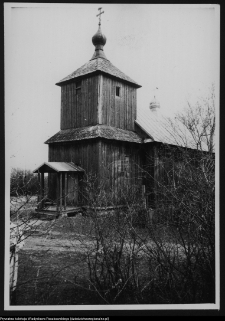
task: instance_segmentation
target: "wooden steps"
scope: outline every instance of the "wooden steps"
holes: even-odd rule
[[[83,212],[82,208],[80,207],[69,207],[66,209],[62,209],[61,213],[58,211],[57,211],[56,207],[50,206],[49,207],[41,209],[35,209],[36,212],[39,219],[46,219],[50,220],[58,218],[60,216],[66,216],[71,217],[69,216],[74,216],[79,213]]]

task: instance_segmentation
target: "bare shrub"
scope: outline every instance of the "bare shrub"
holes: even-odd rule
[[[155,282],[155,287],[160,295],[162,302],[175,303],[192,303],[215,302],[215,188],[214,165],[214,154],[185,149],[163,146],[160,154],[161,164],[161,174],[155,181],[156,202],[155,213],[155,221],[154,225],[148,227],[149,234],[154,244],[154,249],[148,252],[149,259],[154,265],[150,264],[151,274],[156,274],[156,279],[161,282]]]
[[[139,193],[133,189],[133,192],[119,191],[120,199],[122,194],[123,206],[117,207],[118,203],[112,204],[107,193],[102,193],[103,189],[93,189],[90,183],[87,187],[89,191],[87,194],[91,195],[89,205],[91,209],[88,214],[93,222],[94,228],[93,247],[91,252],[87,253],[88,266],[89,270],[89,280],[91,289],[94,289],[105,302],[109,304],[120,302],[126,302],[127,298],[131,300],[135,298],[135,302],[140,302],[139,297],[143,284],[140,284],[139,267],[139,252],[144,242],[138,238],[134,226],[138,224],[138,217],[137,212],[144,209],[142,200]],[[110,203],[111,207],[106,208]]]
[[[188,109],[177,116],[175,123],[167,122],[168,133],[179,136],[184,143],[183,147],[155,143],[153,148],[157,148],[157,158],[148,159],[143,174],[146,186],[150,186],[150,194],[154,197],[149,197],[147,203],[138,187],[134,192],[121,190],[119,194],[123,196],[123,203],[126,207],[115,210],[113,214],[106,216],[100,215],[98,207],[110,205],[116,207],[121,201],[113,201],[104,190],[104,181],[96,190],[91,183],[87,195],[93,195],[89,199],[92,210],[90,214],[94,224],[95,236],[93,240],[94,251],[88,254],[89,280],[92,287],[107,303],[180,303],[215,303],[215,166],[214,143],[215,121],[214,88],[211,96],[195,106],[188,105]],[[193,140],[192,150],[186,144],[191,136]],[[180,121],[179,134],[176,126]],[[155,214],[150,219],[150,213]]]

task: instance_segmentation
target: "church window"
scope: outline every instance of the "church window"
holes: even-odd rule
[[[116,96],[120,97],[120,87],[116,86]]]

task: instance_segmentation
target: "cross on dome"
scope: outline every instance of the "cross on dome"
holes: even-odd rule
[[[99,13],[97,16],[97,17],[99,16],[99,27],[97,32],[92,38],[92,42],[95,47],[95,51],[94,55],[93,55],[91,60],[94,59],[98,58],[102,58],[107,59],[104,53],[103,48],[106,42],[106,37],[102,34],[101,27],[101,14],[105,13],[100,10],[103,8],[99,8]]]
[[[105,11],[101,12],[102,7],[100,7],[99,9],[98,7],[99,13],[100,14],[96,15],[98,17],[99,15],[99,27],[101,24],[101,14],[105,13],[103,12]]]

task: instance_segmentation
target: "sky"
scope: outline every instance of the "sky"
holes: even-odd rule
[[[162,114],[171,115],[183,109],[189,101],[193,103],[200,97],[207,95],[212,83],[219,84],[219,6],[213,5],[161,5],[139,4],[63,4],[5,3],[5,119],[6,163],[9,168],[15,167],[29,170],[33,170],[44,162],[48,160],[48,145],[44,144],[46,140],[60,130],[60,110],[61,88],[54,84],[83,65],[91,59],[94,52],[94,47],[91,40],[98,28],[98,8],[102,6],[102,31],[107,40],[104,50],[106,57],[119,69],[142,86],[137,92],[137,110],[147,109],[151,100],[156,96],[160,103]]]

